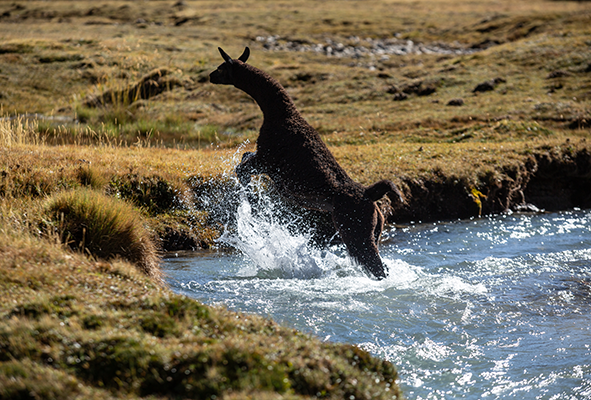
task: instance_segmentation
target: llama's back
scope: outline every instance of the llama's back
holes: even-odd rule
[[[282,191],[289,193],[291,197],[305,198],[316,203],[332,203],[333,195],[348,186],[360,186],[351,179],[337,161],[317,133],[299,114],[281,124],[263,124],[257,144],[258,155],[264,160],[263,164],[269,166],[266,172]],[[325,209],[317,204],[314,208]]]

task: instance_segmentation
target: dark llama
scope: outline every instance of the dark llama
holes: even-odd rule
[[[266,73],[246,63],[250,53],[248,46],[238,59],[233,59],[219,48],[224,61],[210,76],[210,81],[215,84],[233,85],[251,96],[258,104],[264,116],[257,143],[257,152],[246,152],[236,170],[240,183],[245,186],[249,184],[252,175],[265,174],[269,176],[281,194],[303,207],[332,213],[332,220],[350,255],[358,263],[369,273],[379,279],[386,277],[386,268],[379,255],[378,244],[383,228],[384,218],[375,202],[387,194],[394,205],[403,202],[400,191],[390,180],[383,180],[366,187],[352,180],[336,160],[314,128],[308,124],[296,109],[295,105],[282,85]]]

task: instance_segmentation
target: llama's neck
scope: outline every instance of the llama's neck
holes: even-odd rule
[[[286,91],[280,83],[264,72],[247,64],[241,64],[239,68],[235,68],[233,72],[234,74],[235,87],[242,90],[251,96],[257,103],[263,113],[266,122],[277,121],[294,115],[298,113],[294,104]]]

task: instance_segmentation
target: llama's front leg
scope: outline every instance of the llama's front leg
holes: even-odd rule
[[[242,159],[239,165],[235,169],[238,179],[242,186],[247,186],[250,182],[251,176],[258,173],[259,165],[257,155],[255,152],[247,152],[243,154]]]

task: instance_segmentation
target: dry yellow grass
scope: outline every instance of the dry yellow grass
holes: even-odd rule
[[[146,224],[162,236],[173,228],[183,232],[192,245],[210,245],[220,226],[205,210],[178,204],[216,185],[224,187],[241,151],[252,149],[262,115],[250,98],[233,88],[210,85],[206,76],[221,62],[216,46],[235,56],[250,45],[252,64],[265,70],[282,82],[307,120],[316,127],[352,178],[366,184],[388,177],[397,182],[428,218],[447,218],[456,210],[444,209],[440,215],[428,212],[448,201],[440,188],[451,188],[452,202],[463,217],[498,211],[523,194],[524,184],[541,167],[565,174],[554,184],[589,185],[591,100],[590,3],[562,1],[461,0],[275,1],[124,1],[20,1],[0,3],[0,247],[0,315],[6,323],[0,329],[0,398],[32,393],[40,397],[120,398],[218,395],[229,398],[308,398],[320,392],[330,398],[398,395],[393,367],[351,347],[327,345],[259,318],[248,318],[184,300],[155,285],[124,262],[96,262],[65,250],[47,230],[42,211],[46,197],[85,187],[133,202]],[[372,55],[349,57],[326,56],[326,46],[374,46],[387,40],[458,51],[435,54],[382,55],[375,47]],[[165,90],[150,98],[116,97],[105,107],[92,108],[91,96],[128,91],[153,70],[166,70]],[[280,50],[286,46],[323,45],[323,52]],[[366,382],[365,366],[390,386]],[[190,372],[185,378],[175,381],[170,366]],[[493,91],[474,92],[476,85],[492,81]],[[358,379],[357,389],[347,386],[348,379]],[[404,211],[408,221],[419,208]],[[284,352],[280,358],[270,345]],[[544,187],[543,175],[535,184]]]
[[[79,189],[57,194],[50,198],[46,206],[47,219],[51,221],[53,230],[60,238],[61,242],[73,249],[100,259],[109,260],[119,258],[127,260],[156,282],[162,279],[158,249],[155,237],[149,233],[144,225],[140,215],[131,205],[112,197],[90,189]]]

